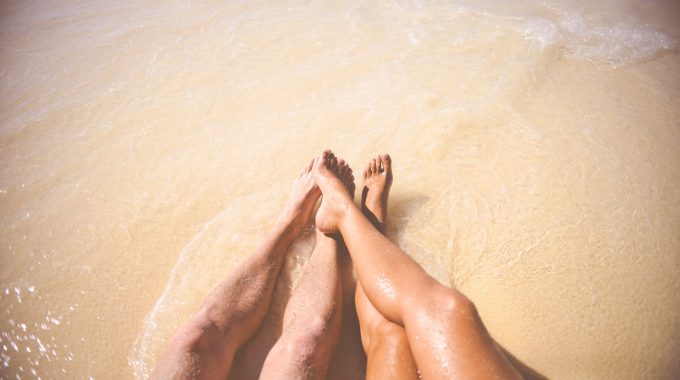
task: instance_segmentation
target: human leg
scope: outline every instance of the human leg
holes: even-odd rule
[[[328,167],[330,152],[325,152],[316,162],[313,171],[324,198],[316,220],[317,228],[328,233],[339,231],[345,241],[363,289],[369,300],[381,314],[394,323],[404,326],[416,363],[424,378],[446,378],[457,377],[478,379],[495,378],[521,378],[500,350],[485,328],[472,302],[459,291],[443,286],[425,272],[417,263],[380,233],[362,213],[342,190],[341,183]]]
[[[316,245],[310,258],[287,305],[284,315],[282,335],[272,349],[266,359],[261,374],[260,379],[321,379],[325,378],[332,354],[338,341],[342,318],[342,289],[340,255],[346,252],[339,236],[328,236],[317,230]],[[328,166],[342,179],[343,189],[348,195],[354,191],[353,178],[349,166],[334,159]]]
[[[366,296],[358,280],[355,295],[356,308],[358,313],[363,346],[367,356],[367,379],[418,379],[417,368],[403,327],[384,318],[375,308]],[[391,160],[389,155],[381,155],[370,160],[363,174],[363,182],[361,208],[364,214],[378,230],[384,232],[387,214],[387,202],[392,181]]]
[[[273,289],[289,246],[308,222],[320,193],[311,174],[313,161],[300,172],[293,185],[292,193],[279,219],[263,243],[235,270],[211,292],[198,311],[171,339],[168,350],[157,366],[152,376],[157,379],[178,378],[207,378],[224,379],[230,371],[235,353],[259,327],[270,305]]]
[[[341,256],[342,286],[343,303],[342,324],[340,334],[340,338],[328,370],[327,380],[336,380],[359,379],[365,378],[366,370],[366,355],[363,349],[361,340],[359,322],[357,314],[355,302],[356,280],[351,260],[348,254],[343,254]]]
[[[361,337],[362,344],[367,357],[366,380],[381,379],[418,379],[417,369],[404,327],[385,319],[373,306],[365,295],[361,286],[357,285],[355,297],[357,312],[359,316]]]

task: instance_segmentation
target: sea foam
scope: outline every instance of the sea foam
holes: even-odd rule
[[[526,20],[523,33],[525,38],[540,43],[542,48],[553,46],[559,47],[565,56],[603,62],[616,66],[638,63],[651,59],[663,52],[675,49],[676,43],[672,38],[651,26],[634,22],[621,22],[611,25],[588,22],[580,15],[575,12],[555,20],[533,17]]]

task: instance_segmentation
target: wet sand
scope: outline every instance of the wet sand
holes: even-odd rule
[[[677,353],[680,349],[680,165],[680,70],[678,6],[670,2],[494,2],[389,2],[379,5],[360,5],[343,1],[306,3],[132,3],[28,1],[4,3],[0,15],[0,356],[2,378],[144,378],[176,327],[188,318],[208,291],[253,249],[283,204],[293,178],[310,157],[330,146],[358,170],[376,153],[386,151],[394,158],[395,181],[391,196],[389,235],[441,282],[459,288],[475,302],[490,332],[508,351],[539,373],[555,379],[612,378],[678,378]],[[304,235],[291,251],[274,306],[281,306],[309,256],[314,241]],[[276,331],[276,312],[269,321]]]

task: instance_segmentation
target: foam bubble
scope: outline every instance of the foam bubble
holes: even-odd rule
[[[600,59],[613,64],[623,64],[642,61],[651,58],[663,50],[670,50],[674,48],[674,42],[671,38],[648,25],[625,23],[619,23],[610,27],[587,25],[581,17],[571,17],[560,22],[560,27],[566,35],[568,54],[591,59]]]
[[[555,21],[543,18],[530,18],[525,26],[524,34],[525,38],[536,41],[544,48],[555,44],[562,48],[565,56],[600,61],[617,66],[640,62],[650,59],[664,51],[675,49],[675,40],[651,26],[631,21],[617,23],[612,25],[598,24],[594,22],[587,22],[580,14],[572,13],[563,16]]]

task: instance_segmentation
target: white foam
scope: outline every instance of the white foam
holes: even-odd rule
[[[579,13],[573,13],[563,16],[554,21],[546,18],[534,18],[528,19],[524,32],[525,38],[539,42],[542,48],[556,45],[561,48],[565,56],[605,62],[616,66],[640,62],[650,59],[662,52],[674,49],[676,44],[670,37],[651,26],[632,21],[622,22],[610,25],[587,22]]]
[[[663,50],[670,50],[674,48],[674,41],[666,35],[648,25],[624,23],[619,23],[610,27],[587,25],[581,17],[571,17],[560,22],[560,28],[565,36],[567,51],[572,56],[603,60],[613,64],[623,64],[643,61],[651,58]]]

